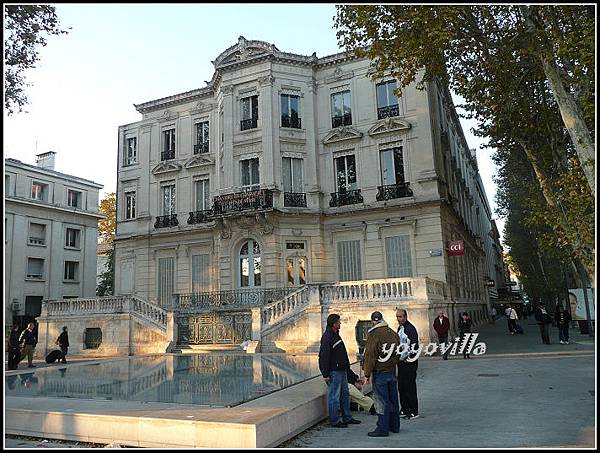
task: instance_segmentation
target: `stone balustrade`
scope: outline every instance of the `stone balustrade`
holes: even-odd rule
[[[262,307],[261,312],[261,324],[263,328],[268,328],[281,321],[289,315],[295,312],[297,308],[306,306],[309,302],[308,293],[308,286],[305,286],[300,289],[286,296],[282,299]]]
[[[413,278],[391,278],[385,279],[350,281],[321,285],[320,292],[322,302],[330,304],[332,303],[351,302],[366,302],[392,300],[419,297],[415,290],[421,286],[415,284],[417,280],[424,280]]]
[[[141,316],[141,317],[151,321],[166,331],[167,323],[167,311],[164,309],[141,299],[134,296],[129,298],[130,304],[130,310]]]

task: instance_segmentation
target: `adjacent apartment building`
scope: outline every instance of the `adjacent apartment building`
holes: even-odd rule
[[[85,297],[94,297],[96,286],[96,252],[98,219],[103,218],[98,212],[98,201],[99,191],[103,186],[92,181],[54,171],[55,152],[49,152],[37,155],[37,166],[27,164],[15,159],[5,158],[5,323],[8,327],[13,320],[25,323],[40,315],[42,300]]]
[[[489,304],[488,283],[499,256],[488,252],[484,242],[491,232],[491,214],[483,193],[476,163],[466,142],[447,87],[431,81],[423,92],[410,85],[399,98],[393,92],[398,83],[391,76],[373,81],[368,61],[341,53],[319,58],[280,51],[274,44],[240,38],[235,45],[225,50],[213,61],[215,73],[206,87],[134,105],[142,120],[119,127],[115,294],[133,294],[165,307],[175,294],[290,287],[306,283],[349,281],[403,277],[428,277],[443,282],[446,299],[471,305],[483,314]],[[449,241],[462,241],[463,255],[448,256]]]

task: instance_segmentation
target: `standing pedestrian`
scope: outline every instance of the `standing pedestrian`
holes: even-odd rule
[[[463,312],[459,320],[458,325],[459,332],[462,339],[463,355],[463,359],[470,359],[470,355],[467,352],[467,343],[470,336],[468,335],[471,331],[472,322],[470,317],[467,312]]]
[[[534,315],[540,329],[541,337],[544,344],[550,344],[549,333],[549,326],[551,323],[551,318],[543,304],[539,302],[534,312]]]
[[[443,310],[440,310],[438,315],[433,323],[433,327],[436,332],[438,339],[438,344],[444,344],[448,342],[449,323],[449,319],[445,315]],[[448,348],[443,355],[443,359],[447,360],[448,353],[450,348]]]
[[[23,345],[22,354],[22,358],[27,354],[28,362],[28,367],[33,368],[36,366],[32,364],[35,347],[37,343],[37,339],[34,332],[35,326],[34,322],[30,322],[25,330],[21,334],[19,338],[19,343]]]
[[[68,352],[69,342],[68,334],[67,330],[67,326],[64,326],[62,332],[59,336],[56,341],[56,344],[59,346],[62,353],[62,363],[67,363],[66,360],[66,356]]]
[[[347,375],[347,370],[350,366],[350,364],[345,346],[339,334],[341,326],[340,316],[336,314],[330,314],[327,319],[327,327],[321,338],[319,356],[319,367],[322,374],[328,387],[328,406],[330,423],[331,427],[342,428],[347,428],[348,424],[359,424],[361,422],[352,418],[350,411],[350,405]],[[341,406],[342,418],[340,421],[338,414],[338,410]]]
[[[508,320],[509,330],[512,335],[514,335],[516,331],[516,323],[518,319],[518,316],[516,311],[513,307],[509,306],[506,311]]]
[[[366,384],[372,378],[373,392],[378,419],[375,430],[367,433],[371,437],[388,437],[389,432],[398,433],[400,429],[400,419],[396,372],[396,367],[398,363],[398,356],[395,351],[399,345],[399,336],[388,325],[380,312],[376,311],[371,314],[371,319],[373,327],[369,329],[365,349],[365,362],[364,367]],[[384,349],[384,344],[388,349],[392,348],[392,353],[387,360],[382,361],[387,355]]]
[[[492,307],[491,311],[490,312],[491,323],[494,324],[495,324],[495,319],[497,315],[497,312],[495,307]]]
[[[555,319],[557,326],[559,330],[559,336],[560,344],[569,344],[569,324],[571,321],[571,316],[566,308],[559,304],[555,312]]]
[[[11,330],[9,337],[9,341],[8,362],[8,370],[14,370],[18,369],[18,364],[20,360],[20,356],[21,354],[19,340],[20,335],[19,330],[19,325],[16,323],[14,323]]]
[[[400,398],[401,409],[400,414],[406,419],[411,419],[419,417],[416,380],[418,365],[417,352],[411,352],[405,357],[401,357],[398,366],[398,387]],[[405,344],[413,351],[417,351],[419,347],[418,334],[416,328],[407,320],[407,312],[405,309],[397,308],[396,313],[396,317],[399,324],[398,333],[401,344]]]

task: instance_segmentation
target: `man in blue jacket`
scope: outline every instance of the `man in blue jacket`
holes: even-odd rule
[[[398,365],[398,386],[401,408],[400,415],[407,419],[419,418],[416,380],[418,365],[418,360],[415,359],[416,353],[411,353],[406,357],[401,356]],[[398,333],[401,343],[408,343],[411,350],[417,351],[419,347],[418,333],[415,327],[407,320],[407,310],[397,307],[396,316],[399,326]]]
[[[319,368],[328,386],[328,404],[330,423],[332,427],[341,428],[347,428],[348,424],[360,424],[361,422],[352,418],[350,411],[350,403],[347,376],[347,371],[350,365],[346,349],[342,339],[339,334],[341,325],[340,316],[336,314],[330,314],[327,319],[327,327],[321,338],[319,356]],[[339,419],[338,410],[341,405],[342,420]]]

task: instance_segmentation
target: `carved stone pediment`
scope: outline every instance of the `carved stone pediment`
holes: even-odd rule
[[[368,134],[371,136],[389,133],[394,132],[406,131],[411,128],[411,124],[404,120],[397,118],[392,117],[388,117],[381,120],[377,122],[374,126],[369,129]]]
[[[333,75],[325,79],[326,84],[327,83],[332,83],[344,80],[350,79],[354,77],[354,71],[350,71],[346,72],[343,71],[340,66],[337,66],[335,70],[334,71]]]
[[[238,39],[238,43],[220,54],[213,62],[216,67],[245,60],[263,55],[272,54],[278,50],[275,46],[264,41],[252,40],[246,40],[242,35]]]
[[[158,164],[151,170],[154,175],[180,171],[182,167],[179,163],[171,161],[166,161]]]
[[[342,126],[331,131],[323,140],[323,144],[330,144],[346,140],[357,140],[362,138],[363,133],[354,128],[346,126]]]
[[[197,154],[188,159],[184,164],[184,168],[188,169],[193,168],[214,165],[215,163],[214,156],[213,158],[210,154],[206,154]]]
[[[192,114],[205,112],[209,111],[213,109],[214,105],[210,103],[199,101],[198,101],[190,111]]]

